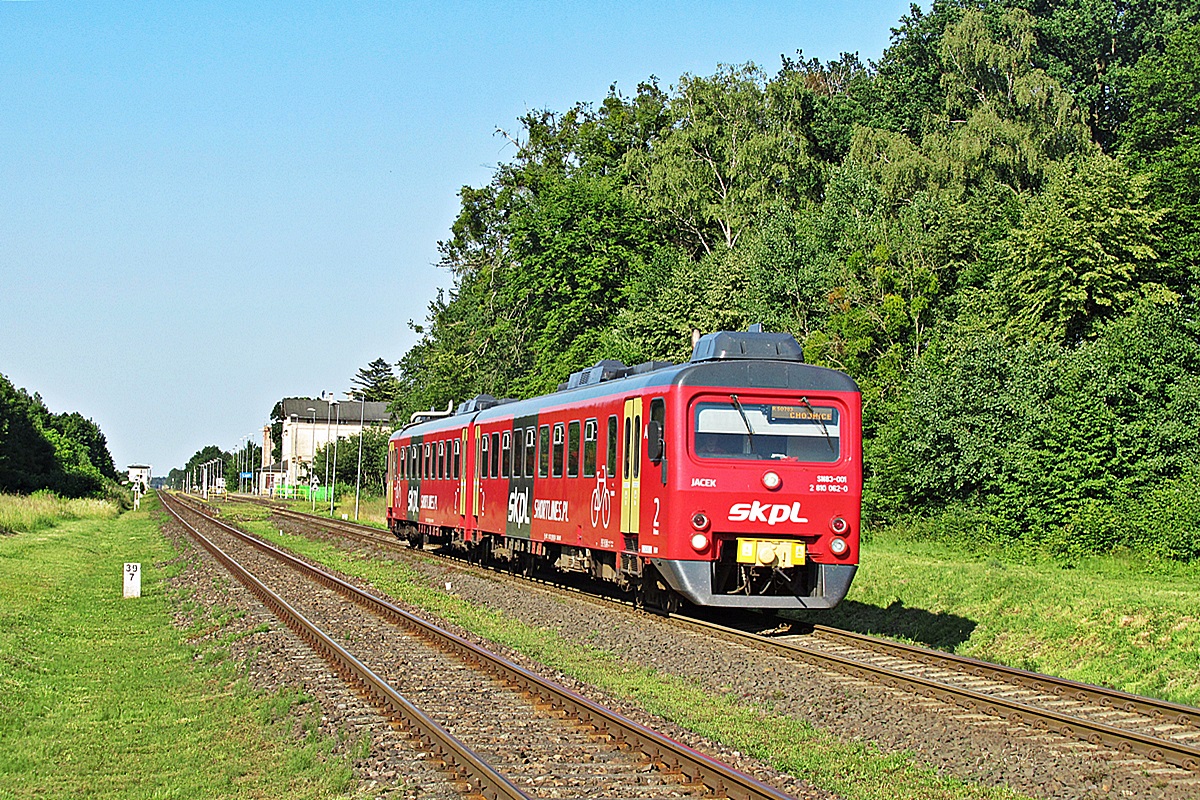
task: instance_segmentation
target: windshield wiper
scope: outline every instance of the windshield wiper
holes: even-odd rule
[[[754,434],[752,427],[739,398],[737,394],[731,394],[730,397],[733,404],[740,415],[744,423],[751,441]]]
[[[800,401],[811,413],[820,425],[828,445],[831,452],[836,453],[836,450],[833,444],[824,421],[815,409],[810,403],[806,397],[801,397]]]

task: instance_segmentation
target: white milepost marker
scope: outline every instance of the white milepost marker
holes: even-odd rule
[[[124,563],[124,598],[139,598],[141,594],[141,574],[140,563]]]

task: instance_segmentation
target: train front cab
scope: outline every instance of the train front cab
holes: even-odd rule
[[[813,609],[832,608],[845,597],[858,565],[861,494],[861,402],[856,384],[842,373],[799,363],[725,359],[700,364],[679,374],[666,398],[666,421],[658,424],[651,413],[646,430],[648,463],[641,476],[641,500],[656,529],[670,530],[673,535],[661,537],[661,553],[649,560],[666,585],[694,604],[708,606]],[[661,446],[651,440],[662,432]]]

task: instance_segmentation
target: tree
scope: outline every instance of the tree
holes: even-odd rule
[[[776,194],[781,172],[789,167],[778,157],[786,152],[803,161],[805,154],[781,149],[778,135],[769,128],[764,87],[765,77],[757,67],[748,65],[722,68],[711,79],[684,75],[669,107],[670,131],[647,153],[634,152],[636,188],[653,213],[669,220],[682,236],[679,243],[697,253],[711,253],[719,246],[731,249],[757,216],[758,210]]]
[[[1020,225],[1013,232],[1009,243],[1010,267],[997,274],[1010,298],[1009,307],[1027,336],[1072,344],[1093,335],[1101,321],[1125,312],[1142,296],[1156,297],[1169,302],[1177,296],[1159,284],[1143,280],[1158,257],[1156,227],[1163,213],[1147,208],[1147,182],[1107,156],[1099,154],[1057,168],[1045,192],[1030,201]]]
[[[1130,105],[1129,121],[1121,129],[1121,151],[1150,176],[1155,195],[1154,202],[1164,212],[1163,227],[1164,283],[1183,293],[1200,283],[1200,115],[1197,111],[1200,94],[1200,24],[1175,31],[1167,40],[1163,52],[1148,52],[1129,73],[1127,93]]]
[[[382,358],[377,358],[365,367],[360,369],[357,374],[352,380],[352,385],[358,388],[352,393],[354,399],[372,402],[390,402],[395,398],[401,387],[393,372],[391,365]]]

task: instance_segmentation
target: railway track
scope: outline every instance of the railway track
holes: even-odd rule
[[[804,626],[783,618],[761,617],[747,625],[732,626],[676,613],[669,621],[688,629],[914,693],[993,719],[1000,718],[1200,773],[1200,709],[910,645],[823,626]],[[385,531],[344,521],[325,519],[275,507],[275,513],[304,524],[318,525],[365,544],[402,551],[408,549]],[[580,595],[592,602],[616,602],[610,598]],[[533,581],[548,590],[567,591],[541,581]]]
[[[758,781],[540,677],[284,551],[209,516],[174,497],[162,495],[164,506],[209,551],[291,628],[325,657],[337,672],[371,696],[386,714],[413,732],[442,768],[465,786],[464,794],[489,798],[561,797],[687,797],[786,800],[787,796]],[[319,592],[291,582],[288,600],[256,573],[271,573],[275,583],[283,570],[324,587]],[[342,642],[354,640],[357,656]],[[340,636],[326,630],[327,626],[340,630]],[[349,610],[347,599],[359,610]]]

